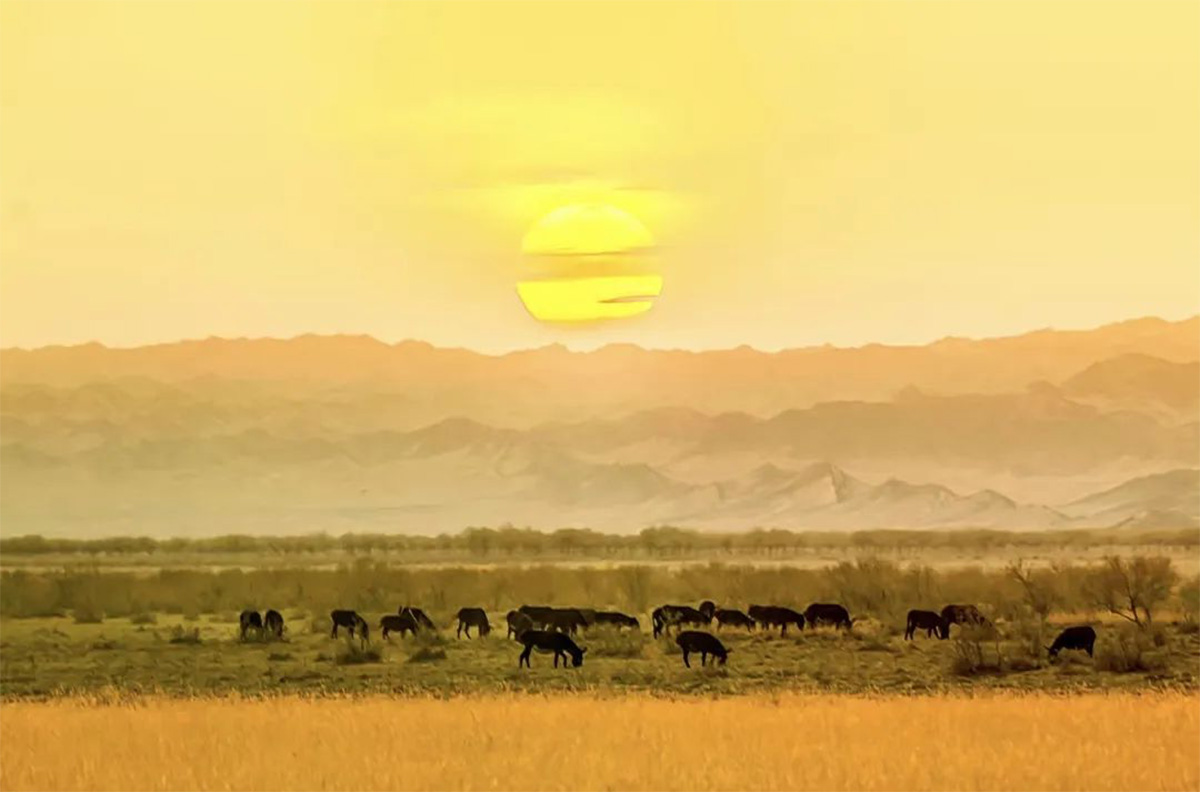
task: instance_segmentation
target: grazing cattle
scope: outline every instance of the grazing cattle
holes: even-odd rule
[[[846,608],[840,604],[820,603],[814,603],[809,605],[803,614],[810,625],[814,628],[820,624],[828,624],[838,628],[850,629],[853,623]]]
[[[267,611],[263,620],[265,629],[277,638],[281,639],[284,631],[284,620],[281,614],[277,611],[272,609]]]
[[[915,609],[909,611],[907,615],[905,636],[905,640],[912,640],[916,630],[925,630],[928,637],[932,637],[936,634],[940,638],[944,638],[942,617],[936,612]]]
[[[705,600],[698,606],[697,610],[709,619],[710,623],[714,616],[717,609],[716,604],[710,600]]]
[[[806,616],[790,608],[779,606],[754,606],[755,618],[757,623],[767,628],[778,626],[781,628],[781,637],[786,635],[787,626],[793,625],[799,630],[803,630]]]
[[[959,604],[951,604],[944,607],[941,612],[941,637],[944,639],[949,637],[951,624],[959,624],[965,626],[989,626],[990,623],[974,604],[963,605]]]
[[[1083,650],[1087,652],[1088,656],[1092,658],[1096,635],[1095,630],[1090,626],[1073,626],[1065,629],[1059,634],[1051,646],[1047,648],[1049,657],[1053,658],[1057,656],[1060,651],[1064,649]]]
[[[653,637],[657,638],[671,626],[679,627],[684,624],[701,625],[711,625],[711,618],[707,618],[697,609],[687,606],[665,605],[656,609],[652,614]]]
[[[560,632],[537,630],[527,630],[520,635],[518,639],[525,647],[519,657],[518,666],[530,667],[530,655],[535,650],[541,653],[554,653],[554,667],[558,667],[560,656],[563,661],[563,668],[567,667],[568,655],[574,668],[583,665],[583,656],[587,649],[578,647],[568,635]]]
[[[718,609],[714,612],[718,627],[730,626],[733,627],[744,627],[748,630],[752,630],[756,625],[755,620],[746,614],[738,610],[726,609]]]
[[[605,611],[597,611],[595,615],[594,623],[598,625],[605,625],[614,626],[618,628],[627,627],[640,631],[640,624],[637,618],[619,612]]]
[[[340,626],[347,629],[351,637],[359,636],[362,641],[369,642],[369,628],[367,622],[353,610],[332,610],[330,614],[332,625],[331,637],[336,638]]]
[[[477,627],[477,634],[481,637],[490,634],[490,625],[485,611],[481,608],[465,607],[457,612],[458,626],[456,637],[461,637],[464,632],[470,640],[470,627]]]
[[[245,641],[248,630],[254,629],[260,639],[263,634],[263,623],[261,615],[257,611],[249,610],[245,610],[240,613],[239,620],[240,638]]]
[[[576,634],[579,628],[588,626],[588,621],[578,609],[569,608],[553,609],[545,624],[551,630],[572,634]]]
[[[512,609],[506,616],[508,631],[506,637],[519,638],[522,633],[534,627],[533,621],[528,615]]]
[[[528,616],[532,621],[535,626],[541,629],[549,629],[552,615],[556,609],[548,606],[538,606],[522,605],[517,611]]]
[[[763,621],[769,606],[765,606],[753,604],[748,607],[747,612],[749,616],[756,624],[756,626]]]
[[[708,655],[712,655],[719,660],[721,665],[725,664],[729,652],[716,637],[708,633],[697,631],[684,631],[677,636],[676,642],[683,651],[683,660],[686,667],[690,668],[689,657],[691,653],[697,652],[701,654],[702,660],[702,666],[706,665]]]
[[[431,630],[436,630],[435,624],[426,614],[422,609],[410,606],[401,606],[398,611],[399,615],[403,616],[407,614],[411,616],[418,628],[423,628]]]
[[[415,617],[411,613],[393,614],[382,616],[380,623],[382,638],[387,639],[391,632],[399,632],[402,638],[410,631],[414,636],[418,631],[419,626]]]

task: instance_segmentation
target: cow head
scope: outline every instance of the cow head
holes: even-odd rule
[[[572,665],[575,667],[580,667],[583,663],[583,656],[587,650],[586,648],[581,648],[572,653]]]

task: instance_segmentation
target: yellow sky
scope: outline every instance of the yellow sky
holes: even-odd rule
[[[241,2],[25,2],[0,3],[0,344],[25,346],[93,340],[128,345],[191,337],[347,332],[496,350],[560,341],[581,348],[613,341],[692,348],[923,341],[946,335],[991,336],[1044,326],[1081,327],[1149,313],[1174,318],[1200,312],[1200,6],[1192,2],[775,2],[771,3]],[[561,205],[609,203],[639,218],[654,236],[663,289],[653,310],[635,319],[569,329],[537,323],[522,307],[514,287],[528,273],[520,242],[535,220]]]

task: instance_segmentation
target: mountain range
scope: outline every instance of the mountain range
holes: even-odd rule
[[[363,337],[209,340],[127,349],[88,346],[0,350],[0,531],[86,537],[124,533],[154,536],[394,529],[427,533],[508,522],[549,528],[574,525],[633,532],[653,523],[739,530],[756,526],[837,530],[905,528],[1185,527],[1200,523],[1200,318],[1175,322],[1147,318],[1085,331],[1042,331],[996,340],[947,339],[920,347],[804,348],[771,353],[744,348],[702,352],[647,350],[622,344],[580,354],[555,346],[494,356],[412,342],[391,345]]]

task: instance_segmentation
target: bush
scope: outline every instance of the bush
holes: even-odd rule
[[[447,655],[444,649],[427,647],[421,647],[408,658],[408,662],[413,663],[433,662],[440,661],[447,659]]]
[[[155,614],[142,612],[144,613],[137,613],[129,617],[130,623],[134,625],[152,625],[157,624],[157,618]]]
[[[180,625],[176,625],[172,629],[170,634],[169,643],[174,644],[178,644],[197,645],[201,643],[200,632],[199,628],[194,628],[189,631]]]
[[[580,639],[577,643],[587,648],[590,656],[597,657],[638,658],[643,656],[645,646],[649,639],[639,631],[631,631],[600,628],[588,631],[585,639]]]
[[[1094,661],[1096,669],[1116,673],[1150,672],[1161,670],[1165,665],[1165,659],[1161,653],[1154,651],[1154,642],[1152,638],[1134,629],[1126,628],[1115,631],[1109,631],[1096,648]]]
[[[334,657],[334,662],[338,665],[355,665],[381,662],[383,658],[383,649],[376,646],[361,648],[349,643]]]
[[[96,610],[85,605],[84,607],[76,608],[73,613],[74,624],[94,624],[103,623],[105,614],[102,611]]]

